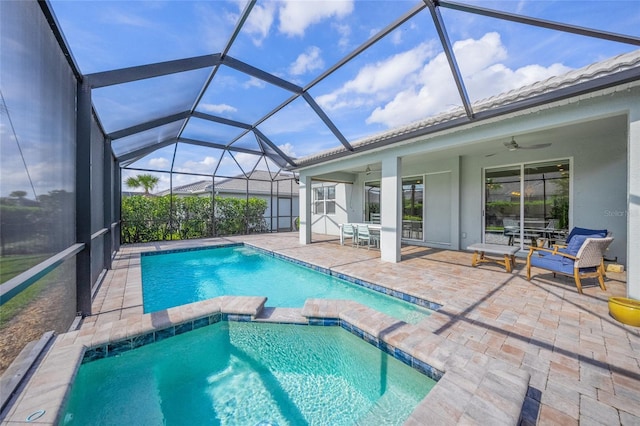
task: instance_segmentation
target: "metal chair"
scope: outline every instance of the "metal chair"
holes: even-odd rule
[[[359,248],[361,242],[366,242],[367,244],[367,248],[370,249],[372,240],[370,232],[368,226],[364,225],[358,225],[357,227],[357,231],[355,239],[356,239],[356,244]]]
[[[351,238],[352,242],[352,245],[355,245],[355,233],[354,226],[350,224],[343,224],[341,228],[341,244],[345,244],[344,243],[345,238]]]

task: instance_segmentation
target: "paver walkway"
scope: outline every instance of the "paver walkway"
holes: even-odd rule
[[[85,319],[83,327],[113,321],[142,313],[139,268],[135,268],[141,251],[219,244],[231,241],[241,241],[365,280],[401,290],[443,305],[441,309],[417,325],[442,337],[494,358],[503,360],[531,374],[529,393],[522,412],[523,424],[556,425],[591,424],[614,425],[640,425],[640,328],[626,326],[609,317],[607,304],[608,296],[626,296],[625,275],[609,273],[606,280],[607,292],[601,291],[595,280],[585,280],[584,295],[579,295],[571,278],[555,277],[544,271],[535,274],[531,282],[525,279],[524,262],[519,262],[511,274],[498,265],[470,266],[472,253],[440,250],[414,246],[403,247],[401,263],[381,262],[378,251],[339,246],[338,237],[314,236],[314,244],[300,246],[297,232],[217,239],[159,243],[123,247],[94,302],[94,315]]]

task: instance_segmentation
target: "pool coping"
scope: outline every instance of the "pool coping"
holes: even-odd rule
[[[53,425],[60,422],[78,369],[83,361],[109,354],[110,349],[115,356],[120,351],[151,342],[149,335],[162,340],[221,320],[340,326],[422,372],[438,377],[436,385],[416,407],[404,425],[423,425],[426,418],[433,424],[479,424],[518,425],[530,378],[529,373],[515,368],[504,362],[445,339],[422,328],[403,322],[355,302],[346,300],[308,299],[303,308],[265,308],[267,297],[223,296],[146,314],[141,314],[127,318],[58,335],[49,351],[4,419],[4,424],[19,424],[32,417],[31,423]]]

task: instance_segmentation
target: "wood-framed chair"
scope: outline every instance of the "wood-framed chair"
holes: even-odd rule
[[[554,275],[558,273],[574,277],[575,283],[579,293],[582,294],[582,286],[581,279],[588,278],[597,278],[601,289],[606,290],[604,282],[604,270],[603,261],[604,253],[613,240],[613,237],[594,237],[583,235],[575,235],[568,246],[561,251],[557,247],[553,249],[538,247],[530,247],[527,259],[527,279],[531,281],[531,268],[535,267],[552,271]]]

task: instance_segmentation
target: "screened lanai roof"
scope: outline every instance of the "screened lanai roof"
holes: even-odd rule
[[[274,178],[280,170],[324,160],[321,151],[346,155],[373,147],[370,136],[401,128],[407,137],[416,121],[423,131],[435,117],[447,117],[460,124],[509,111],[511,103],[505,99],[496,106],[481,101],[553,78],[610,58],[637,50],[640,45],[640,3],[629,1],[384,1],[131,1],[104,1],[84,2],[53,0],[49,3],[85,83],[91,87],[95,111],[121,165],[134,169],[222,176],[250,175],[254,170],[268,170]],[[614,72],[610,71],[601,85],[612,85],[629,76]],[[553,90],[547,90],[539,102],[554,100]]]

